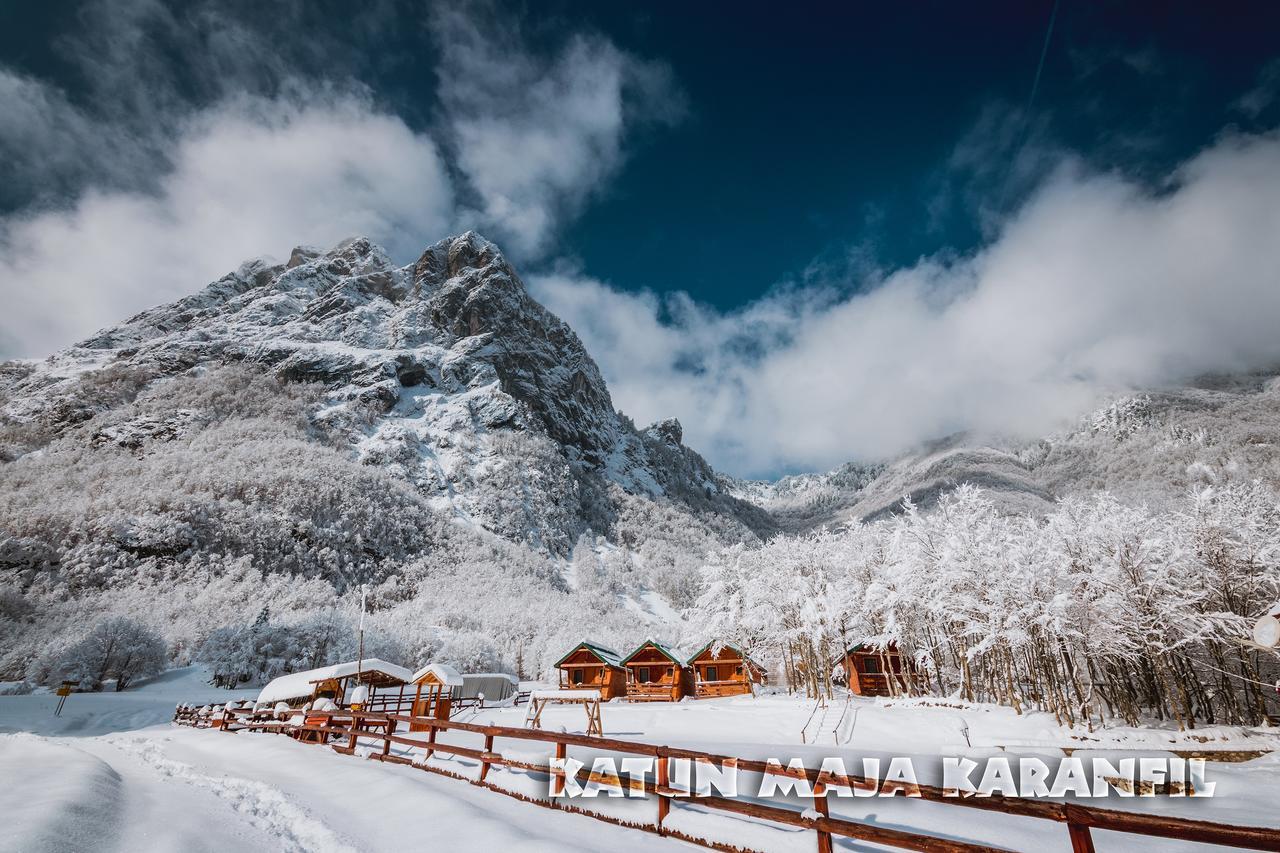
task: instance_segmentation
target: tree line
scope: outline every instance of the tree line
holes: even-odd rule
[[[703,591],[692,611],[706,634],[736,643],[783,675],[788,686],[812,697],[831,696],[843,650],[857,641],[900,652],[910,664],[889,679],[891,692],[905,696],[931,694],[1052,712],[1061,724],[1091,726],[1109,717],[1135,725],[1145,718],[1176,721],[1181,729],[1207,724],[1258,724],[1277,710],[1278,657],[1246,644],[1252,622],[1280,600],[1280,499],[1259,482],[1196,490],[1182,505],[1161,513],[1123,505],[1107,494],[1064,500],[1046,518],[1001,515],[981,489],[965,485],[948,494],[927,514],[908,502],[899,517],[800,536],[776,537],[760,548],[730,547],[715,553],[703,568]]]

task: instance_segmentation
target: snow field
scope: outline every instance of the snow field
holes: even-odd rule
[[[63,718],[52,718],[53,695],[0,696],[0,731],[35,731],[57,736],[0,735],[0,778],[24,781],[0,788],[0,814],[7,816],[0,851],[123,850],[184,850],[261,849],[328,852],[403,848],[406,839],[437,839],[456,851],[661,850],[692,849],[677,841],[540,807],[413,767],[365,759],[377,741],[363,740],[356,757],[274,735],[185,729],[167,724],[177,701],[222,704],[242,693],[209,688],[200,669],[176,670],[126,694],[73,694]],[[1161,728],[1107,732],[1108,740],[1085,744],[1046,715],[1018,715],[994,706],[853,699],[848,709],[834,707],[816,744],[800,745],[799,732],[813,711],[812,704],[782,695],[661,704],[604,704],[606,737],[679,746],[753,759],[799,757],[816,767],[826,755],[840,755],[854,773],[864,756],[912,755],[922,783],[931,781],[941,755],[1037,754],[1052,762],[1066,744],[1100,749],[1205,747]],[[903,798],[831,799],[832,815],[942,837],[1047,853],[1070,850],[1065,827],[1055,823]],[[1214,799],[1110,798],[1105,806],[1247,825],[1275,823],[1274,804],[1280,801],[1280,759],[1270,754],[1241,764],[1210,762],[1206,775],[1219,785]],[[769,825],[683,799],[673,804],[666,826],[681,833],[779,853],[814,850],[813,831]],[[654,799],[574,798],[569,805],[619,820],[650,824],[657,814]],[[494,765],[486,778],[491,785],[536,799],[548,797],[548,775]],[[1210,847],[1095,831],[1097,850],[1209,851]],[[539,765],[551,757],[552,745],[498,738],[493,747],[513,760]],[[545,731],[583,732],[587,718],[581,706],[551,706],[543,713]],[[1223,747],[1260,749],[1275,745],[1275,735],[1265,730],[1225,730],[1212,733]],[[525,708],[498,708],[479,711],[472,722],[521,728]],[[479,775],[478,762],[436,753],[428,765],[472,780]],[[448,731],[440,740],[473,749],[484,745],[481,735]],[[755,795],[760,777],[739,775],[739,797]],[[571,745],[568,755],[590,767],[596,752]],[[837,850],[868,850],[879,847],[836,839]],[[421,761],[422,749],[395,746],[394,754]],[[808,799],[790,798],[789,808],[810,808]]]

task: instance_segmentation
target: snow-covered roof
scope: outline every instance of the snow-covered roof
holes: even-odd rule
[[[315,683],[324,680],[354,676],[357,672],[368,673],[379,673],[392,679],[407,683],[413,679],[412,673],[406,668],[377,659],[365,659],[361,661],[352,661],[280,676],[264,686],[258,697],[258,703],[282,701],[310,696],[314,690]]]
[[[591,652],[598,658],[609,666],[622,667],[622,658],[617,652],[598,643],[588,640],[584,640],[577,645],[556,663],[556,668],[580,649],[585,649]]]
[[[432,673],[441,684],[451,687],[463,687],[463,677],[454,667],[440,663],[433,663],[427,665],[411,675],[408,680],[413,682],[417,682]]]
[[[596,689],[556,689],[554,690],[539,690],[531,692],[531,699],[543,700],[547,699],[552,700],[598,700],[602,697],[600,691]]]

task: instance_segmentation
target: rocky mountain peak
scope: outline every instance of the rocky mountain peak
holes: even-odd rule
[[[646,433],[674,447],[678,447],[682,444],[683,434],[682,426],[677,418],[671,417],[655,423],[646,429]]]
[[[513,538],[531,538],[554,550],[570,547],[585,526],[606,523],[608,515],[583,508],[586,487],[596,500],[615,485],[629,493],[675,501],[758,528],[763,522],[758,512],[719,492],[714,471],[682,444],[683,430],[674,418],[641,432],[616,412],[600,370],[572,329],[533,298],[496,245],[472,231],[437,242],[411,264],[398,267],[382,249],[364,236],[345,240],[326,251],[298,245],[284,265],[263,259],[250,261],[189,297],[148,310],[55,356],[39,375],[22,378],[10,394],[31,412],[60,393],[52,375],[83,371],[83,365],[126,368],[157,381],[236,364],[292,382],[322,385],[328,403],[314,416],[326,432],[344,434],[354,458],[365,465],[381,467],[412,484],[422,494]],[[122,423],[111,433],[138,437],[128,445],[136,451],[181,431]],[[515,515],[502,494],[509,487],[524,495]]]

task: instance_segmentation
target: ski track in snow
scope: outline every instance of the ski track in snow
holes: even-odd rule
[[[254,826],[276,837],[280,843],[280,850],[301,853],[357,853],[358,849],[311,812],[298,804],[281,790],[260,781],[224,775],[213,776],[201,773],[193,766],[164,756],[160,744],[153,740],[131,738],[106,741],[111,745],[144,763],[164,777],[211,791],[226,801]]]

